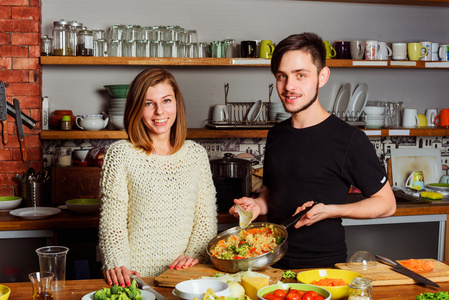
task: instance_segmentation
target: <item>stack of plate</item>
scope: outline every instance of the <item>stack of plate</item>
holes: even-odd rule
[[[124,113],[126,101],[126,98],[114,98],[110,99],[110,105],[109,112],[110,120],[114,126],[118,129],[124,129],[123,120]]]
[[[379,106],[365,106],[364,111],[366,115],[366,128],[373,128],[371,129],[382,128],[385,124],[385,107]]]

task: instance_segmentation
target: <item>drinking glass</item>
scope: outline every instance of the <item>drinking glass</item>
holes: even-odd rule
[[[124,32],[124,36],[123,40],[131,41],[140,40],[141,38],[141,26],[137,25],[128,25],[127,27],[126,25],[126,29]]]
[[[141,41],[137,41],[137,56],[140,57],[151,57],[151,41],[149,40],[139,40]]]
[[[112,40],[121,40],[123,39],[124,31],[126,30],[126,26],[124,25],[111,25],[108,30],[107,39]]]
[[[137,40],[126,40],[122,42],[122,56],[125,57],[137,57]]]
[[[33,289],[33,293],[32,298],[34,300],[42,299],[43,300],[49,300],[53,299],[53,296],[51,288],[53,277],[54,279],[54,273],[52,272],[48,272],[44,271],[46,272],[35,272],[28,275],[29,278],[32,284]]]
[[[122,40],[109,40],[108,43],[108,56],[111,57],[122,57]]]
[[[191,29],[192,30],[187,30],[186,33],[185,42],[188,43],[198,43],[198,35],[197,30]]]
[[[164,43],[166,42],[154,40],[149,42],[151,43],[150,49],[151,57],[164,57]]]

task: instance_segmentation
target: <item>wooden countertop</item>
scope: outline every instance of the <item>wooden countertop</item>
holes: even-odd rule
[[[27,230],[46,230],[55,229],[78,228],[97,228],[99,224],[99,213],[92,215],[78,215],[66,210],[62,210],[59,214],[47,218],[30,220],[10,215],[8,212],[0,212],[0,231]],[[396,216],[423,215],[436,214],[449,214],[449,203],[435,203],[433,204],[398,204],[396,213],[393,215]],[[218,224],[229,223],[237,223],[236,219],[227,213],[219,213],[218,218]],[[267,219],[263,216],[255,221],[263,221]]]
[[[384,286],[376,286],[373,290],[373,298],[386,300],[393,299],[412,300],[416,299],[416,295],[428,292],[437,292],[438,290],[420,285],[416,284],[410,285]],[[85,295],[89,293],[100,289],[107,286],[105,281],[101,279],[91,279],[89,280],[74,280],[66,281],[66,288],[62,291],[54,292],[54,300],[79,300]],[[31,282],[19,282],[17,283],[5,283],[11,290],[10,300],[14,300],[31,299],[32,292]],[[142,279],[169,300],[177,300],[181,299],[172,294],[172,288],[154,287],[153,281],[153,277],[147,277]],[[443,283],[439,283],[442,291],[449,291],[449,282],[445,282]]]

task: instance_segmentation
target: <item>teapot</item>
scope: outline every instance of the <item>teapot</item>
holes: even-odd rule
[[[79,128],[83,130],[90,131],[97,131],[103,129],[107,126],[110,117],[105,117],[107,118],[103,120],[103,115],[99,114],[97,115],[81,115],[76,117],[76,123]]]

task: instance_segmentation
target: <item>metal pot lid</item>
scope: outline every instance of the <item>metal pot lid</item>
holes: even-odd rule
[[[216,165],[226,165],[233,164],[242,165],[240,164],[247,165],[251,165],[251,163],[249,160],[237,158],[233,157],[233,154],[229,153],[225,153],[223,158],[219,159],[211,160],[210,163]]]

